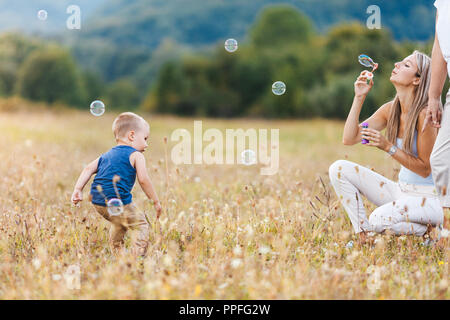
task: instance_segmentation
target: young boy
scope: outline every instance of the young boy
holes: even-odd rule
[[[125,234],[128,229],[136,230],[138,234],[133,244],[133,251],[136,255],[145,256],[148,247],[149,237],[149,226],[145,214],[137,209],[132,201],[131,191],[137,177],[141,187],[149,199],[153,200],[157,218],[159,218],[161,211],[161,206],[157,195],[146,170],[145,159],[143,153],[148,146],[147,141],[149,134],[149,125],[142,117],[130,112],[126,112],[119,115],[113,122],[112,129],[116,139],[117,145],[87,165],[77,180],[71,200],[75,204],[83,200],[82,191],[86,184],[94,173],[96,173],[91,189],[90,198],[98,213],[111,223],[110,236],[110,245],[113,252],[122,248]],[[119,197],[123,204],[123,212],[119,215],[109,215],[107,208],[108,200]]]

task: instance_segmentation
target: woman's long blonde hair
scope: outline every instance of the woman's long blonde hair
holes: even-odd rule
[[[420,113],[423,109],[427,107],[428,99],[428,93],[431,77],[431,58],[425,54],[415,50],[413,53],[416,59],[418,68],[417,76],[420,77],[420,81],[414,93],[414,97],[413,102],[406,119],[406,124],[403,138],[402,149],[409,154],[413,154],[413,146],[415,131]],[[398,95],[396,95],[393,101],[389,118],[388,120],[386,129],[388,142],[389,141],[395,145],[400,125],[401,107]]]

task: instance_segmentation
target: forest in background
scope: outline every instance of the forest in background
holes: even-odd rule
[[[83,108],[96,99],[104,100],[108,108],[133,110],[142,109],[154,112],[219,117],[253,116],[260,117],[314,117],[345,118],[353,95],[353,83],[358,73],[364,69],[357,61],[357,56],[362,53],[367,54],[381,65],[375,76],[376,83],[363,111],[363,116],[368,115],[393,96],[394,91],[389,78],[394,62],[402,59],[417,49],[431,55],[432,33],[427,41],[407,40],[398,40],[388,28],[369,30],[361,21],[365,21],[365,1],[361,1],[350,10],[348,1],[332,1],[320,6],[321,10],[330,9],[335,15],[340,12],[346,16],[356,12],[362,13],[360,21],[340,23],[322,31],[324,27],[295,6],[306,5],[312,1],[290,1],[292,5],[273,5],[265,7],[248,28],[233,29],[239,23],[226,23],[228,14],[239,20],[251,21],[251,13],[246,19],[232,14],[236,9],[237,1],[211,1],[201,10],[195,10],[198,0],[188,0],[192,7],[178,1],[165,2],[153,1],[144,9],[142,1],[125,2],[119,0],[108,2],[108,6],[91,11],[102,18],[96,23],[88,22],[76,36],[63,37],[72,31],[47,38],[32,36],[16,32],[6,32],[0,35],[0,94],[4,96],[19,95],[30,100],[57,103]],[[396,8],[382,9],[382,23],[397,12],[407,13],[418,12],[425,7],[422,0],[413,5],[410,1],[409,11]],[[224,32],[238,35],[239,49],[233,53],[226,52],[223,47]],[[286,82],[287,90],[283,96],[274,96],[270,89],[273,82],[279,80]],[[165,18],[169,30],[143,35],[144,30],[159,30],[156,16]],[[219,21],[197,29],[202,11],[207,21]],[[430,20],[433,26],[433,6],[429,5],[428,10],[421,22]],[[177,3],[181,6],[177,17],[172,16]],[[190,18],[191,23],[181,23],[181,16]],[[402,28],[406,30],[428,30],[426,25],[422,28]],[[276,2],[257,0],[252,5]],[[237,10],[241,14],[259,11],[255,10]],[[212,25],[225,29],[214,31]],[[395,1],[400,6],[405,1]]]

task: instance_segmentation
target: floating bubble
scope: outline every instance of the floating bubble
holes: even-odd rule
[[[360,64],[361,64],[366,67],[374,67],[375,63],[373,61],[369,56],[362,54],[358,56],[358,59]]]
[[[120,215],[123,211],[123,204],[121,200],[116,198],[111,198],[107,203],[107,209],[108,213],[112,216],[116,216]]]
[[[233,39],[229,39],[225,41],[225,50],[231,53],[236,51],[238,48],[238,44],[237,40]]]
[[[371,68],[372,68],[372,72],[375,71],[378,67],[378,63],[376,63],[368,56],[364,54],[360,54],[358,58],[359,63],[366,67]]]
[[[100,116],[104,114],[105,110],[105,106],[103,102],[99,100],[94,100],[90,105],[90,111],[92,115],[96,116]]]
[[[272,92],[276,95],[280,95],[284,94],[286,90],[286,86],[284,82],[280,81],[276,81],[272,86]]]
[[[43,21],[47,19],[48,14],[46,10],[39,10],[37,16],[39,20]]]
[[[253,150],[247,149],[248,150],[244,150],[241,154],[241,159],[243,164],[248,166],[256,164],[256,154]]]

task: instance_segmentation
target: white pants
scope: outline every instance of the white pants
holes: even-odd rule
[[[350,219],[356,233],[364,231],[372,231],[380,233],[386,230],[390,230],[395,234],[412,234],[420,236],[426,232],[428,223],[435,227],[443,223],[443,211],[433,186],[426,186],[408,185],[394,182],[369,169],[352,162],[344,160],[338,160],[331,165],[329,169],[330,180],[336,192]],[[368,219],[364,208],[362,195],[377,206]]]
[[[440,200],[443,207],[450,207],[450,89],[447,94],[445,106],[441,121],[441,125],[430,159],[431,168],[434,181],[437,188]]]

